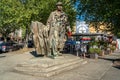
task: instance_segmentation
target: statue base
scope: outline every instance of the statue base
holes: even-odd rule
[[[87,63],[87,61],[86,61],[83,59],[82,59],[79,57],[69,54],[63,54],[62,56],[58,56],[53,59],[51,58],[45,57],[39,58],[35,58],[31,59],[28,61],[18,64],[17,65],[15,68],[15,71],[21,73],[32,75],[37,76],[47,77],[58,74],[61,72],[62,72],[73,69],[83,64]]]

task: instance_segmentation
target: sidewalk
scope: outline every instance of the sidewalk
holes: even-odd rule
[[[114,63],[113,64],[110,68],[101,79],[102,80],[120,80],[120,50],[118,50],[113,53],[109,55],[106,55],[104,58],[108,59],[106,60],[110,60]]]
[[[1,57],[0,60],[0,80],[102,80],[102,79],[104,76],[107,71],[108,73],[108,71],[111,67],[113,63],[112,62],[111,60],[97,59],[93,60],[95,59],[85,59],[89,62],[87,64],[83,65],[82,65],[79,67],[75,69],[73,69],[69,71],[61,73],[55,76],[52,76],[47,78],[43,77],[33,76],[28,75],[14,72],[14,70],[13,70],[16,65],[17,64],[23,61],[29,60],[30,59],[35,57],[33,56],[28,52],[27,52],[23,54],[18,54],[12,55],[14,54],[9,54],[3,55],[6,57]],[[111,55],[108,56],[118,55],[118,51],[117,53],[115,53]],[[13,56],[10,56],[11,55]]]

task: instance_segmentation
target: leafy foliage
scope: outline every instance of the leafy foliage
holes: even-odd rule
[[[120,15],[120,8],[119,4],[120,6],[120,1],[118,0],[79,0],[81,1],[77,0],[74,0],[74,2],[79,2],[79,4],[77,10],[77,14],[80,15],[84,15],[85,20],[89,22],[102,22],[113,25],[111,26],[107,26],[111,28],[110,29],[114,34],[119,35],[118,32],[120,32],[120,27],[119,29],[120,23],[120,17],[119,19]]]
[[[103,51],[99,48],[90,48],[88,52],[91,54],[95,54],[95,53],[99,54]]]
[[[55,3],[59,1],[57,0],[48,0],[50,1],[46,0],[0,0],[0,33],[2,33],[5,37],[11,32],[15,31],[15,29],[19,29],[21,27],[26,30],[26,34],[28,34],[30,31],[29,27],[31,23],[31,21],[39,21],[45,24],[46,24],[46,22],[51,12],[55,10],[56,8],[55,4],[57,4]],[[76,14],[74,9],[73,8],[73,1],[69,0],[61,0],[63,3],[64,10],[68,15],[70,24],[73,25],[73,24],[75,20],[75,16]]]

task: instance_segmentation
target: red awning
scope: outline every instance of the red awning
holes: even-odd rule
[[[81,40],[91,40],[91,38],[81,38]]]

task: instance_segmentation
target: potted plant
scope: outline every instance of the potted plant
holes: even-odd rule
[[[100,53],[97,55],[102,56],[106,55],[105,54],[105,50],[103,49],[101,49]]]
[[[91,48],[89,49],[90,57],[90,58],[97,59],[98,58],[98,54],[102,52],[103,51],[99,48]]]
[[[111,45],[110,48],[110,54],[113,52],[115,52],[113,51],[117,48],[116,47]]]
[[[110,49],[108,46],[109,46],[109,42],[107,41],[102,40],[100,41],[99,42],[99,47],[97,47],[101,49],[101,54],[100,52],[99,56],[104,56],[106,53],[107,55]]]

